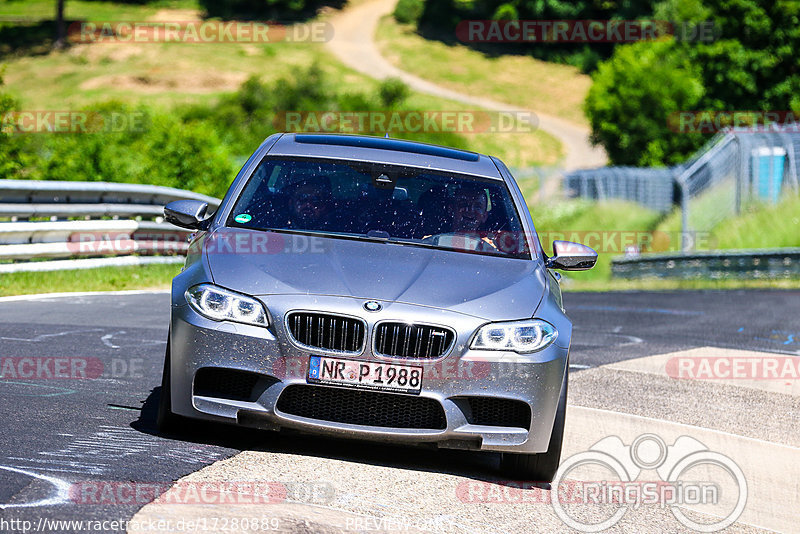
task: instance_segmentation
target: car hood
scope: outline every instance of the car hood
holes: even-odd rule
[[[539,262],[511,259],[391,243],[225,228],[209,234],[203,246],[214,283],[232,290],[256,296],[295,294],[341,296],[411,304],[446,309],[490,320],[520,319],[532,316],[542,298],[546,285],[544,271]]]

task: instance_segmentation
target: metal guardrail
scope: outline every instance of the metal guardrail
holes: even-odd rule
[[[726,218],[737,215],[748,205],[759,203],[776,203],[784,194],[797,194],[800,188],[800,135],[792,125],[783,128],[775,126],[767,131],[750,131],[746,129],[727,129],[717,134],[683,164],[668,168],[605,167],[573,171],[564,175],[564,185],[567,196],[594,200],[621,199],[635,202],[661,213],[669,211],[679,202],[682,215],[682,230],[684,237],[698,231],[709,231]]]
[[[800,278],[800,248],[785,248],[783,249],[737,250],[683,254],[651,254],[643,256],[616,258],[612,260],[612,276],[616,278],[633,279],[647,278],[710,279],[722,279],[726,278],[751,279]]]
[[[163,205],[115,204],[18,204],[0,203],[0,217],[18,218],[46,218],[89,217],[134,217],[153,218],[163,215]]]
[[[68,182],[0,180],[0,219],[9,219],[0,223],[0,273],[24,271],[41,271],[155,263],[181,263],[186,249],[188,231],[163,221],[163,206],[173,200],[192,199],[207,202],[211,213],[219,206],[219,199],[183,190],[160,186],[98,182]]]
[[[104,267],[119,267],[152,264],[182,264],[185,259],[181,256],[117,256],[112,257],[84,259],[41,261],[22,263],[0,264],[0,274],[19,272],[40,272],[85,269]]]
[[[216,208],[221,200],[193,192],[169,187],[138,184],[99,182],[50,181],[26,180],[0,180],[0,200],[9,203],[53,203],[68,204],[72,203],[95,204],[107,203],[116,204],[131,204],[164,205],[174,200],[185,199],[201,200]]]
[[[668,211],[672,208],[674,200],[673,184],[675,179],[675,170],[668,168],[601,167],[601,168],[572,171],[564,176],[565,193],[568,198],[581,198],[595,200],[620,199],[638,203],[657,212],[663,213]]]

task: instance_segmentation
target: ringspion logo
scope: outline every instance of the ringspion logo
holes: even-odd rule
[[[636,509],[644,505],[664,508],[668,507],[677,521],[686,528],[699,532],[715,532],[731,525],[740,517],[746,504],[748,492],[747,482],[742,470],[734,460],[723,454],[710,450],[701,442],[689,436],[679,436],[671,446],[656,434],[641,434],[628,446],[617,436],[609,436],[595,443],[589,450],[573,455],[562,462],[552,482],[551,503],[556,514],[568,526],[581,532],[600,532],[615,526],[630,509]],[[710,518],[706,523],[700,515],[685,512],[686,507],[701,508]],[[599,520],[590,521],[584,512],[588,505],[601,516]],[[640,478],[642,473],[654,471],[658,475],[657,479]]]

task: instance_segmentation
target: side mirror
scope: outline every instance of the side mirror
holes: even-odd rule
[[[190,229],[202,229],[206,219],[206,214],[208,207],[208,203],[196,200],[177,200],[171,202],[165,206],[164,211],[165,219],[169,222],[177,226]]]
[[[564,270],[569,271],[578,271],[591,269],[595,264],[597,260],[597,252],[591,248],[582,244],[558,240],[553,242],[553,256],[547,259],[546,266],[547,268]]]

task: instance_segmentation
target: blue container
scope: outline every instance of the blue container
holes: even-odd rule
[[[768,201],[774,203],[778,202],[780,197],[784,171],[784,164],[786,156],[786,150],[781,147],[762,147],[752,151],[752,181],[753,187],[757,192],[759,199]]]

